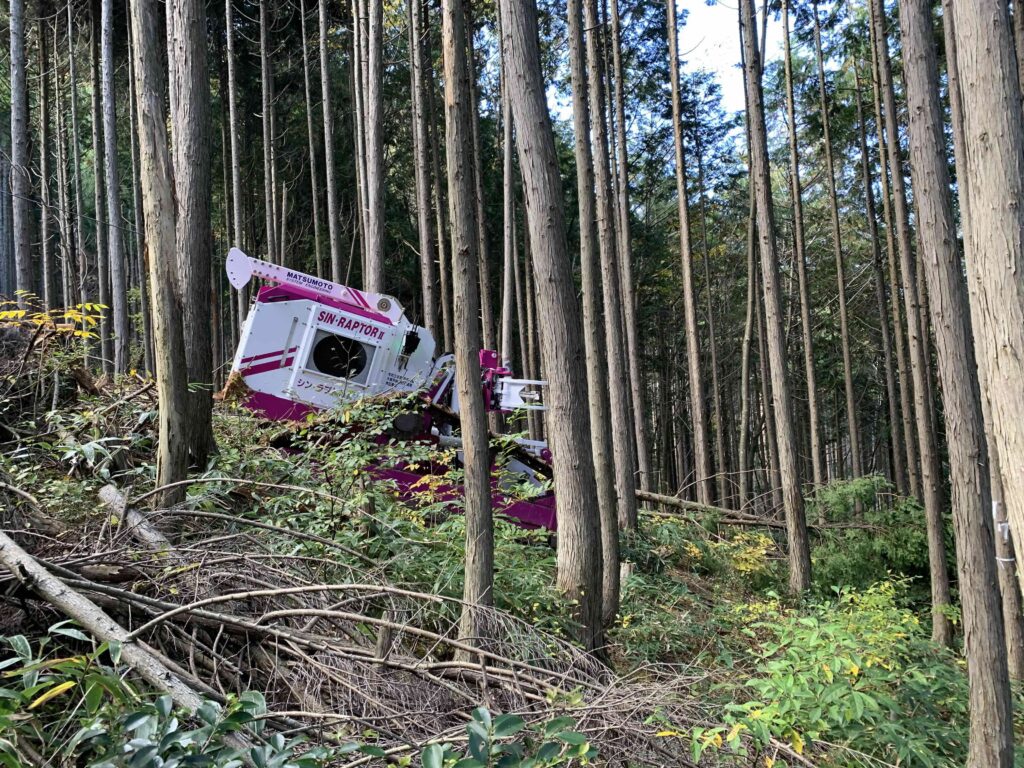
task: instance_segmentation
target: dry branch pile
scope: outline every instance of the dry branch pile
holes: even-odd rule
[[[654,713],[680,726],[703,721],[701,709],[688,694],[698,673],[673,667],[646,667],[621,678],[569,643],[495,609],[488,613],[486,639],[471,647],[458,641],[458,601],[390,586],[375,567],[338,566],[336,544],[317,536],[215,512],[175,508],[147,514],[131,509],[111,486],[101,492],[109,513],[56,536],[15,532],[11,534],[62,587],[105,613],[116,626],[107,630],[166,670],[165,689],[179,681],[195,696],[223,700],[228,693],[254,689],[265,693],[277,730],[304,733],[321,742],[347,742],[375,734],[376,744],[397,754],[436,739],[458,740],[472,709],[480,705],[539,721],[568,709],[606,759],[628,759],[652,765],[686,765],[689,742],[656,737],[645,720]],[[9,598],[0,610],[0,633],[22,631],[26,622],[42,626],[66,617],[37,581],[16,566],[0,584]],[[9,548],[0,547],[0,560],[12,569]],[[154,688],[160,683],[137,669]]]

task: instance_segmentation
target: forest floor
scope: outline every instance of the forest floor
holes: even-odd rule
[[[117,640],[40,598],[40,583],[3,573],[0,609],[0,760],[6,765],[238,765],[240,759],[262,766],[365,765],[537,765],[962,766],[968,729],[966,679],[961,655],[929,641],[926,545],[918,506],[890,496],[874,477],[827,487],[812,500],[811,514],[845,525],[815,533],[815,589],[800,604],[783,597],[785,567],[777,529],[723,525],[713,512],[684,519],[666,510],[644,510],[639,534],[624,541],[622,609],[608,633],[605,665],[573,646],[572,609],[554,588],[555,552],[547,535],[496,521],[495,598],[481,652],[457,642],[464,552],[464,523],[437,491],[458,476],[449,455],[424,445],[374,442],[394,415],[392,406],[368,402],[290,431],[288,449],[280,448],[283,426],[258,420],[236,405],[219,403],[214,414],[218,449],[205,468],[192,471],[184,501],[169,508],[152,506],[156,400],[151,382],[135,376],[92,387],[68,359],[39,367],[13,356],[1,410],[0,493],[5,508],[3,529],[63,586],[114,619]],[[411,505],[366,472],[370,460],[432,463],[435,468]],[[153,658],[203,701],[189,716],[135,669],[127,645]],[[1023,697],[1017,688],[1018,743],[1024,743]]]

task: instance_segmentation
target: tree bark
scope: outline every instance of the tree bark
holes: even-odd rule
[[[781,480],[787,527],[790,591],[796,595],[809,587],[811,572],[810,554],[803,499],[797,465],[797,452],[788,377],[774,225],[774,219],[762,92],[760,57],[755,35],[756,23],[752,0],[741,0],[740,7],[745,59],[744,65],[747,99],[750,111],[749,126],[751,137],[751,176],[754,184],[762,268],[762,278],[767,327],[767,342],[771,372]]]
[[[935,332],[949,456],[954,528],[969,685],[970,717],[968,766],[975,768],[1013,765],[1013,729],[1003,621],[999,599],[991,515],[991,499],[981,405],[967,304],[957,246],[941,107],[939,101],[938,62],[935,50],[931,1],[925,0],[901,0],[900,21],[909,124],[912,177],[919,220],[918,230],[922,249],[920,260],[929,286],[931,322]]]
[[[310,81],[309,44],[307,30],[307,10],[305,0],[300,0],[300,9],[304,87],[306,114],[311,202],[313,217],[314,239],[314,257],[317,277],[324,277],[324,268],[321,225],[319,173],[316,148],[316,134],[314,130],[312,93]]]
[[[508,53],[509,96],[516,125],[532,127],[518,133],[517,147],[525,190],[531,252],[537,283],[538,314],[542,319],[544,372],[548,380],[548,431],[553,458],[554,481],[559,490],[558,586],[577,606],[582,645],[590,651],[601,646],[600,531],[588,419],[582,331],[567,249],[561,185],[551,123],[541,73],[535,0],[500,0],[499,5],[505,49]]]
[[[754,190],[752,182],[749,186],[749,204],[747,234],[747,275],[746,312],[743,337],[741,345],[740,402],[740,413],[738,451],[738,461],[739,483],[737,509],[744,510],[749,504],[752,475],[752,467],[750,445],[751,389],[751,359],[755,317],[755,309],[757,274],[756,265],[756,235]]]
[[[863,475],[860,440],[860,432],[857,419],[846,293],[845,261],[843,251],[836,185],[828,99],[826,93],[824,65],[817,0],[812,5],[814,22],[813,26],[818,78],[819,107],[822,121],[826,179],[828,187],[833,246],[836,267],[841,343],[843,362],[847,430],[850,446],[852,476],[856,478]]]
[[[889,441],[892,464],[892,474],[898,494],[904,495],[908,493],[904,450],[901,444],[901,424],[898,409],[899,391],[897,387],[893,358],[892,343],[888,315],[885,282],[876,216],[876,209],[871,168],[871,160],[867,145],[867,129],[861,99],[859,73],[857,79],[857,109],[862,176],[865,198],[865,212],[868,228],[868,237],[872,250],[872,263],[886,379],[886,388],[890,435]]]
[[[788,137],[790,157],[790,188],[793,206],[794,258],[797,270],[804,364],[808,403],[808,423],[813,481],[815,486],[821,486],[826,480],[822,448],[820,416],[819,412],[811,318],[811,309],[806,266],[805,234],[798,145],[797,140],[796,121],[788,13],[790,0],[782,0],[782,12]]]
[[[493,583],[494,549],[490,483],[490,465],[486,416],[480,385],[480,364],[479,291],[473,172],[471,163],[472,139],[470,123],[475,112],[471,99],[469,64],[467,60],[464,0],[444,0],[442,7],[442,42],[444,66],[447,166],[450,194],[450,213],[453,226],[453,273],[455,293],[455,343],[456,381],[459,397],[465,489],[466,547],[464,606],[460,626],[460,638],[464,642],[478,641],[485,633],[484,616],[480,609],[493,605]]]
[[[321,77],[325,180],[327,204],[328,233],[330,249],[330,259],[332,280],[340,283],[343,279],[343,274],[341,246],[340,217],[335,167],[333,98],[331,93],[329,61],[327,45],[328,29],[326,0],[319,0],[318,5],[320,67]]]
[[[699,503],[710,504],[712,500],[711,484],[713,477],[710,458],[710,444],[705,415],[705,391],[700,356],[700,338],[698,332],[696,314],[696,292],[694,287],[685,158],[682,133],[682,112],[679,79],[678,37],[675,0],[667,0],[668,20],[669,68],[672,98],[672,116],[675,153],[675,169],[684,313],[689,381],[690,405],[694,436],[695,484]]]
[[[112,374],[114,357],[111,324],[110,270],[107,240],[108,230],[105,224],[105,181],[104,144],[101,101],[102,85],[100,70],[100,0],[91,0],[91,37],[92,125],[95,235],[97,268],[96,273],[97,289],[95,294],[103,308],[100,321],[100,342],[99,346],[101,369],[108,374]]]
[[[381,294],[387,291],[384,272],[384,214],[383,87],[383,3],[379,0],[368,0],[368,35],[366,41],[368,70],[364,90],[366,96],[365,115],[367,209],[366,214],[366,271],[363,277],[364,290]]]
[[[131,159],[136,258],[139,268],[140,308],[143,325],[143,337],[142,341],[144,353],[143,368],[150,375],[154,375],[153,335],[150,286],[148,272],[148,251],[145,239],[145,228],[140,175],[140,162],[138,136],[138,113],[134,85],[129,87],[129,115],[131,135]],[[129,83],[134,84],[135,76],[133,48],[135,43],[131,36],[131,28],[129,23]],[[126,5],[130,6],[130,0]]]
[[[613,621],[618,609],[619,586],[618,549],[618,513],[609,411],[608,376],[603,318],[602,283],[597,250],[597,214],[593,157],[590,141],[591,107],[587,81],[582,6],[580,0],[568,0],[569,53],[573,99],[573,119],[580,229],[580,264],[582,282],[583,316],[592,449],[602,536],[603,586],[603,622],[606,627]]]
[[[433,193],[437,227],[437,248],[439,256],[440,312],[443,331],[443,348],[447,351],[453,349],[454,339],[452,302],[451,298],[452,284],[450,252],[448,246],[449,221],[447,203],[446,180],[440,170],[440,156],[434,102],[434,93],[432,59],[430,40],[429,5],[421,1],[424,35],[423,39],[425,68],[424,77],[427,99],[426,103],[434,186]]]
[[[961,84],[964,148],[961,177],[966,179],[965,233],[966,257],[976,350],[991,409],[993,433],[990,437],[997,451],[1010,529],[1019,545],[1024,524],[1024,475],[1019,471],[1024,455],[1024,426],[1019,419],[1024,407],[1024,310],[1024,214],[1012,203],[1024,196],[1024,131],[1021,98],[1005,6],[991,0],[979,0],[969,7],[954,3],[952,16],[955,26],[956,62]],[[1024,592],[1024,570],[1017,570]]]
[[[25,308],[29,305],[26,294],[34,290],[33,270],[31,259],[31,221],[30,198],[31,192],[29,148],[28,101],[26,73],[27,63],[25,49],[25,0],[10,0],[11,137],[12,143],[11,166],[12,222],[14,233],[15,285],[18,292],[18,307]]]
[[[897,366],[899,377],[901,425],[900,434],[906,457],[908,492],[920,498],[922,494],[920,479],[916,430],[913,418],[913,393],[906,348],[905,329],[902,319],[897,255],[889,178],[890,168],[882,109],[882,93],[883,87],[876,24],[872,21],[869,26],[872,45],[872,67],[873,101],[880,160],[880,178],[887,246],[889,285]]]
[[[991,489],[997,568],[1003,609],[1004,627],[1010,678],[1017,680],[1024,680],[1024,613],[1022,609],[1021,588],[1018,581],[1014,542],[1007,519],[998,449],[995,443],[991,408],[984,371],[979,364],[978,371]],[[958,186],[962,221],[967,221],[970,217],[967,189],[971,181],[964,172],[966,161],[966,140],[964,136],[963,101],[957,64],[957,43],[954,26],[951,0],[943,0],[943,26],[954,151],[958,174]],[[977,302],[970,302],[972,327],[978,327]],[[1024,15],[1014,12],[1014,33],[1020,28],[1019,21]],[[1021,49],[1018,45],[1018,62]]]
[[[485,348],[495,350],[497,346],[494,311],[492,299],[490,261],[484,203],[482,157],[479,133],[479,98],[476,77],[474,34],[470,13],[466,29],[467,46],[469,61],[469,80],[472,115],[471,125],[474,192],[474,200],[476,209],[477,247],[479,266],[481,322],[483,334],[482,338]]]
[[[497,21],[499,44],[499,59],[501,136],[503,203],[503,279],[500,353],[504,364],[510,365],[513,358],[513,316],[514,306],[522,315],[522,309],[519,304],[516,274],[518,267],[516,249],[515,194],[513,155],[513,124],[507,92],[507,55],[503,48],[499,13]],[[524,325],[520,321],[519,328],[521,338]]]
[[[651,490],[650,451],[646,427],[646,409],[638,339],[636,296],[633,270],[632,237],[628,158],[624,96],[625,81],[623,75],[620,20],[617,0],[609,0],[611,26],[613,74],[615,86],[615,129],[618,194],[618,241],[623,305],[629,370],[639,485],[641,489]]]
[[[212,167],[209,77],[207,66],[207,26],[205,4],[202,0],[177,0],[167,7],[167,41],[176,229],[177,266],[183,313],[182,328],[189,384],[187,428],[188,449],[193,463],[202,469],[214,444],[212,425],[212,391],[211,286],[212,236],[210,218],[212,187]]]
[[[54,25],[54,32],[51,39],[55,97],[56,101],[56,145],[57,179],[57,218],[60,235],[59,240],[61,273],[62,281],[60,307],[72,307],[76,302],[77,287],[76,282],[76,256],[73,233],[72,212],[70,203],[68,169],[67,164],[69,153],[66,126],[66,110],[57,31],[58,25],[55,16]]]
[[[278,263],[276,201],[272,157],[274,139],[271,114],[274,109],[271,65],[269,55],[269,25],[267,0],[259,0],[260,51],[261,73],[260,79],[262,112],[261,116],[263,143],[264,200],[265,226],[265,248],[267,261]]]
[[[87,287],[88,261],[84,240],[84,209],[81,179],[83,164],[81,156],[78,114],[78,84],[76,64],[76,56],[72,4],[67,4],[67,19],[69,33],[68,42],[68,56],[70,99],[71,141],[71,154],[73,166],[75,217],[75,251],[77,255],[78,284],[77,289],[80,303],[85,304],[88,299]]]
[[[425,61],[421,4],[423,0],[409,0],[410,41],[411,47],[411,98],[413,117],[413,130],[415,165],[417,217],[419,240],[419,262],[424,324],[437,341],[441,339],[441,329],[439,325],[436,292],[437,270],[435,258],[435,236],[431,205],[431,170],[428,157],[428,133],[426,103]]]
[[[932,596],[933,640],[944,645],[952,644],[952,625],[945,610],[951,601],[943,531],[944,525],[938,452],[927,394],[928,361],[926,355],[926,339],[922,337],[919,321],[919,303],[906,193],[898,137],[898,127],[887,41],[884,31],[884,13],[883,0],[871,0],[872,23],[876,30],[874,39],[881,80],[890,169],[891,169],[898,246],[914,393],[914,407],[921,467],[921,479],[928,537]]]
[[[243,199],[242,195],[240,141],[241,126],[237,113],[238,96],[237,91],[236,58],[234,41],[233,0],[225,0],[225,16],[227,55],[228,93],[229,108],[232,196],[235,246],[244,247]],[[240,289],[237,293],[237,320],[239,329],[246,320],[246,292]]]
[[[150,253],[150,281],[153,289],[154,356],[159,402],[159,436],[157,450],[157,487],[176,482],[185,477],[187,466],[187,421],[188,415],[186,369],[176,251],[175,217],[168,213],[175,210],[170,156],[167,148],[166,119],[164,111],[164,76],[158,56],[154,55],[166,31],[159,29],[155,0],[131,0],[131,16],[136,99],[139,116],[140,173],[142,185],[146,238]],[[175,504],[184,497],[184,485],[162,493],[161,505]]]
[[[101,0],[102,27],[101,32],[101,42],[102,92],[107,239],[112,313],[113,348],[113,364],[115,373],[122,373],[127,370],[129,333],[124,248],[122,235],[116,125],[116,97],[114,77],[115,64],[113,50],[113,0]]]
[[[629,384],[623,328],[615,210],[613,197],[604,89],[604,66],[599,35],[600,28],[596,0],[583,0],[590,114],[590,134],[594,167],[595,196],[604,316],[608,371],[608,379],[614,392],[627,392]],[[626,396],[610,397],[611,430],[619,526],[625,530],[635,530],[637,526],[636,481],[632,440],[633,434],[631,407]]]
[[[49,59],[46,38],[46,23],[41,17],[37,22],[37,58],[39,69],[39,89],[38,112],[39,134],[38,150],[40,179],[39,184],[39,244],[42,297],[42,307],[48,311],[56,308],[56,299],[54,281],[53,242],[50,223],[52,210],[50,150],[51,138],[49,110],[50,106],[49,72]],[[48,10],[42,3],[39,8],[40,16],[48,14]]]

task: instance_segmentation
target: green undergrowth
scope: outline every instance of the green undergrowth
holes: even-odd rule
[[[786,564],[779,530],[723,525],[713,516],[686,519],[654,510],[642,513],[640,533],[621,541],[625,567],[620,611],[608,633],[608,657],[619,672],[641,671],[651,663],[675,663],[702,671],[690,694],[715,708],[716,718],[697,729],[664,722],[663,738],[686,739],[696,758],[724,765],[793,766],[805,758],[825,766],[956,766],[964,763],[968,735],[967,682],[961,653],[936,647],[928,638],[927,551],[922,510],[913,500],[897,499],[879,478],[822,487],[808,503],[808,518],[841,525],[817,532],[813,539],[814,586],[802,603],[785,597]],[[310,422],[281,446],[282,425],[261,423],[236,406],[218,406],[215,416],[219,450],[188,491],[190,507],[251,518],[328,538],[348,551],[331,550],[339,579],[350,579],[351,568],[404,588],[459,598],[462,592],[464,523],[442,489],[461,480],[452,453],[405,441],[380,445],[396,412],[412,404],[365,403],[338,413],[332,422]],[[94,410],[48,417],[57,436],[0,459],[0,470],[22,488],[37,488],[47,508],[69,519],[96,513],[95,491],[105,481],[146,491],[153,480],[147,455],[151,415],[142,407],[127,422],[138,426],[133,443],[106,441]],[[526,531],[499,517],[495,524],[495,600],[499,608],[557,637],[572,639],[571,608],[554,587],[555,550],[546,531]],[[416,464],[426,473],[414,504],[397,501],[391,488],[367,471],[371,462]],[[458,607],[442,602],[425,607],[417,622],[447,626]],[[286,551],[324,555],[323,544],[281,536],[275,540]],[[291,744],[281,744],[267,765],[292,764]],[[458,755],[433,750],[422,762],[446,766]],[[533,735],[530,750],[544,743],[544,731]],[[531,492],[513,476],[507,480],[523,494]],[[1024,744],[1024,728],[1018,713],[1017,741]],[[60,436],[73,430],[76,446]],[[1018,689],[1017,713],[1024,708]]]

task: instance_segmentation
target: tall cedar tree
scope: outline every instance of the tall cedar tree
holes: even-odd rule
[[[753,0],[740,0],[741,30],[743,41],[745,83],[749,113],[751,179],[753,183],[761,259],[768,353],[777,437],[780,474],[787,529],[790,591],[796,595],[810,586],[811,568],[808,535],[797,461],[797,449],[788,378],[779,276],[779,268],[774,229],[774,217],[761,79],[762,75],[757,39]]]
[[[974,324],[974,338],[983,387],[991,408],[992,436],[999,458],[1004,496],[1011,530],[1017,536],[1024,528],[1024,474],[1019,470],[1024,457],[1024,387],[1020,386],[1024,378],[1024,211],[1010,202],[1024,197],[1024,121],[1009,21],[1005,5],[994,0],[952,4],[956,46],[956,62],[961,84],[964,148],[960,173],[967,179],[964,212],[966,261]],[[1017,571],[1024,592],[1024,568]]]
[[[597,220],[594,167],[590,139],[591,107],[587,81],[587,66],[584,43],[582,4],[579,0],[568,0],[569,53],[571,78],[573,92],[573,120],[580,230],[580,261],[587,374],[592,445],[599,511],[602,525],[603,598],[605,623],[614,619],[618,606],[618,514],[609,412],[608,375],[603,316],[602,282],[597,249]]]
[[[602,644],[601,618],[600,529],[588,415],[582,327],[566,240],[562,190],[551,119],[548,111],[541,68],[535,0],[499,0],[504,48],[507,54],[509,99],[515,124],[533,129],[517,131],[516,140],[525,196],[530,252],[536,277],[536,300],[543,342],[540,346],[549,390],[547,399],[549,438],[553,459],[553,474],[559,497],[559,533],[557,545],[557,585],[570,599],[577,601],[582,645],[593,650]]]
[[[464,0],[444,0],[442,7],[442,42],[444,66],[446,148],[450,211],[452,221],[456,383],[459,395],[465,490],[466,541],[464,603],[460,634],[464,641],[471,642],[485,633],[484,617],[479,608],[492,605],[494,544],[490,489],[490,466],[487,425],[483,399],[481,395],[479,304],[479,290],[473,173],[471,165],[472,137],[469,123],[475,116],[469,84],[470,76],[466,45]]]
[[[156,0],[131,0],[131,14],[136,97],[138,112],[138,134],[140,153],[140,167],[146,236],[150,251],[150,283],[152,287],[155,373],[160,404],[157,458],[157,485],[162,486],[182,480],[186,475],[187,452],[187,384],[177,257],[175,217],[168,213],[175,210],[171,161],[168,149],[164,96],[166,84],[159,57],[152,54],[166,37],[166,30],[159,29],[159,15]],[[161,502],[165,505],[176,503],[184,498],[184,485],[162,493]]]
[[[927,394],[930,374],[926,343],[919,320],[920,308],[916,266],[912,247],[907,194],[905,187],[894,90],[885,27],[885,12],[882,0],[871,0],[871,21],[875,28],[874,43],[884,107],[889,165],[891,173],[896,228],[911,371],[913,378],[913,403],[920,461],[920,474],[927,529],[932,600],[932,636],[936,643],[952,645],[952,626],[948,613],[951,598],[944,539],[944,520],[939,459],[930,401]]]

